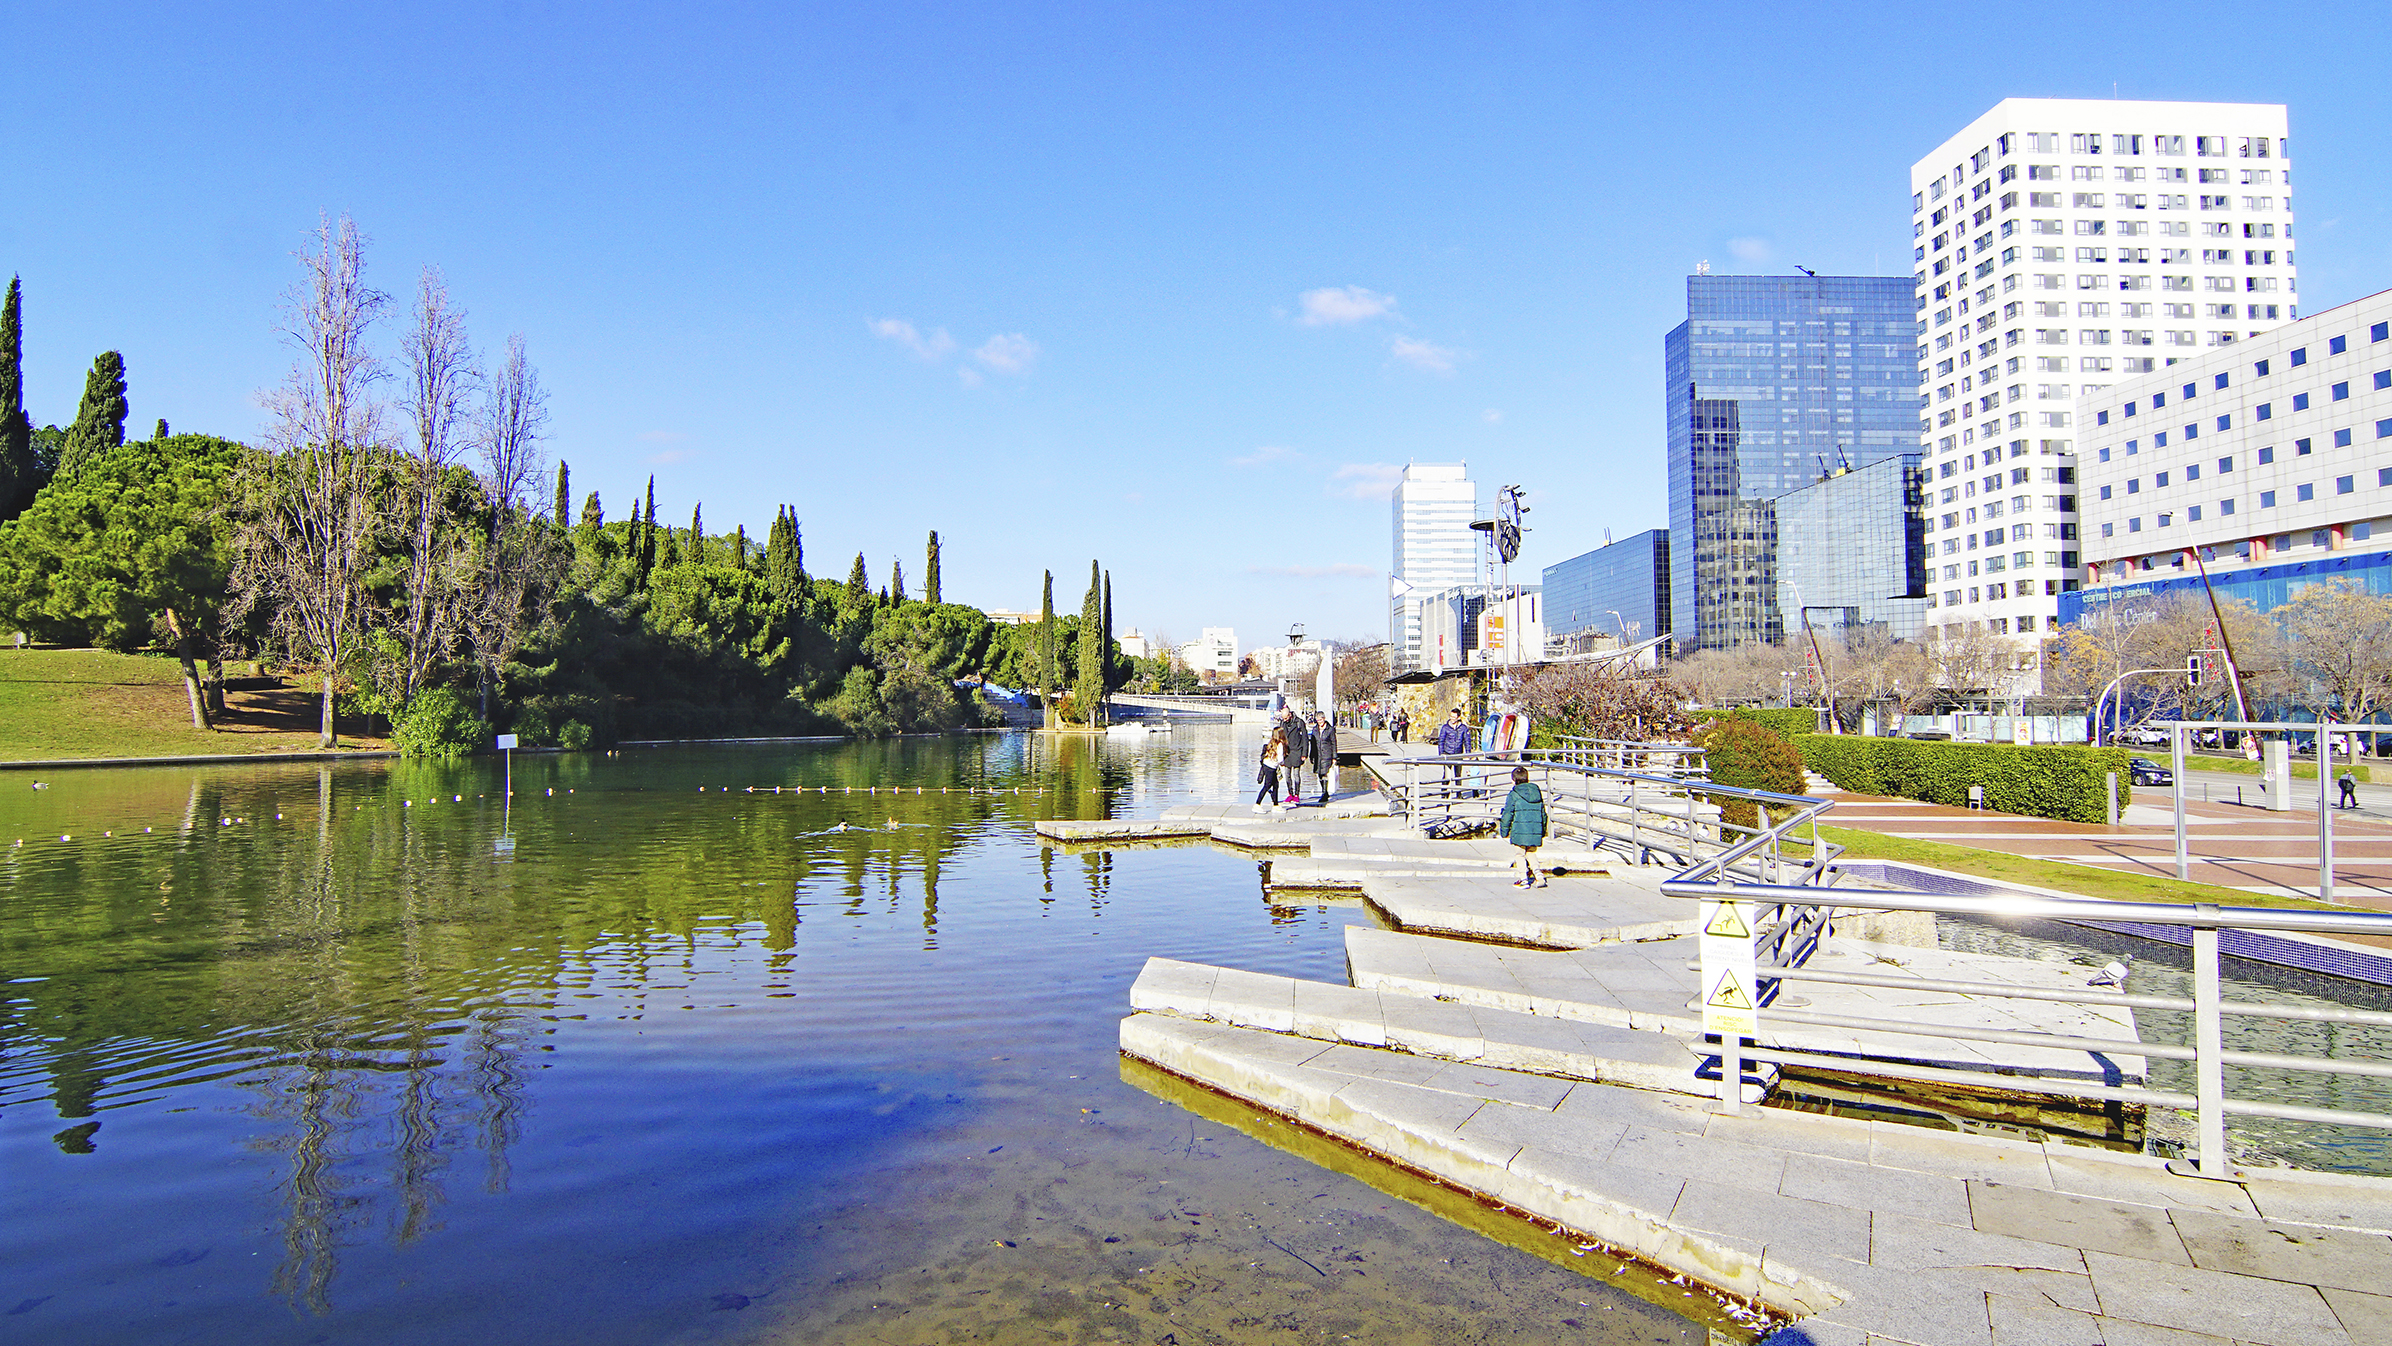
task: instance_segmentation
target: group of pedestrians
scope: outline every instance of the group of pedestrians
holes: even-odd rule
[[[1326,805],[1337,766],[1337,737],[1335,724],[1316,709],[1309,718],[1283,707],[1277,714],[1262,753],[1257,776],[1259,787],[1253,808],[1258,813],[1278,804],[1295,805],[1301,802],[1301,777],[1307,766],[1312,770],[1319,787],[1320,803]]]

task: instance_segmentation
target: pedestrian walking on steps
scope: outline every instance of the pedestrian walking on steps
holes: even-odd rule
[[[2347,766],[2337,780],[2340,798],[2337,808],[2355,809],[2357,805],[2356,796],[2356,781],[2354,773]]]
[[[1337,740],[1335,724],[1326,716],[1316,711],[1311,736],[1312,762],[1315,773],[1319,779],[1321,804],[1325,807],[1328,801],[1337,765]]]
[[[1282,726],[1286,736],[1284,777],[1286,805],[1298,805],[1301,800],[1301,777],[1304,766],[1310,757],[1311,739],[1304,718],[1290,710]]]
[[[1275,728],[1266,742],[1260,758],[1257,777],[1260,787],[1252,807],[1255,813],[1265,813],[1267,807],[1278,804],[1278,794],[1280,769],[1286,759],[1286,738],[1283,730]]]
[[[1459,706],[1451,710],[1448,720],[1438,727],[1435,737],[1436,753],[1441,756],[1455,756],[1470,753],[1472,746],[1472,735]],[[1446,769],[1448,787],[1457,793],[1464,776],[1463,767],[1454,764]]]
[[[1546,836],[1548,822],[1545,801],[1540,788],[1532,782],[1525,767],[1515,767],[1512,773],[1513,784],[1503,804],[1498,827],[1499,833],[1520,851],[1522,875],[1512,886],[1525,888],[1545,886],[1533,867],[1534,857]]]

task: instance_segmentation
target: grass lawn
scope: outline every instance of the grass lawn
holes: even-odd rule
[[[214,732],[194,729],[178,662],[165,656],[115,654],[100,650],[0,649],[0,760],[23,760],[313,751],[318,748],[318,698],[301,687],[227,693],[227,709]],[[355,735],[351,724],[340,725],[344,748],[386,748],[385,738]]]
[[[2187,754],[2186,769],[2259,776],[2261,772],[2261,764],[2239,756],[2217,756],[2202,754]],[[2338,778],[2346,768],[2351,771],[2355,780],[2364,783],[2372,782],[2369,765],[2348,763],[2337,750],[2334,773]],[[2315,760],[2305,762],[2295,757],[2289,763],[2293,778],[2315,780],[2317,772]],[[2151,758],[2163,766],[2167,765],[2167,755],[2161,754]]]
[[[2108,868],[2051,861],[1939,842],[1893,837],[1870,831],[1820,827],[1821,837],[1845,846],[1848,857],[1915,863],[1962,874],[2055,890],[2092,899],[2190,904],[2207,902],[2225,906],[2299,908],[2347,911],[2351,908],[2306,898],[2258,893],[2137,873],[2120,873]]]

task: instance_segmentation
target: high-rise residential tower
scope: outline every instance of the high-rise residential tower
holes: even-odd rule
[[[1468,479],[1466,464],[1408,464],[1393,493],[1391,503],[1393,542],[1390,594],[1391,662],[1398,673],[1424,668],[1422,604],[1440,591],[1480,581],[1480,536],[1469,527],[1478,514],[1474,484]]]
[[[1793,617],[1779,612],[1774,499],[1842,466],[1865,466],[1915,448],[1916,324],[1908,281],[1900,277],[1798,276],[1697,276],[1688,277],[1688,319],[1666,335],[1664,349],[1670,505],[1669,523],[1670,627],[1679,652],[1781,640]]]
[[[1918,162],[1911,171],[1916,309],[1923,323],[1916,364],[1922,395],[1918,431],[1929,474],[1930,628],[1975,627],[2017,640],[2017,667],[2034,668],[2033,643],[2051,633],[2064,595],[2083,581],[2077,474],[2078,399],[2098,399],[2111,385],[2258,334],[2297,317],[2284,105],[2007,98]]]

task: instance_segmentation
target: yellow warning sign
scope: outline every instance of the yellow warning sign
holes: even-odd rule
[[[1723,901],[1717,904],[1715,913],[1702,932],[1705,936],[1751,939],[1751,931],[1742,914],[1742,903],[1735,901]]]
[[[1709,1007],[1750,1012],[1754,1007],[1737,978],[1731,974],[1722,978],[1710,999],[1706,1003]]]

